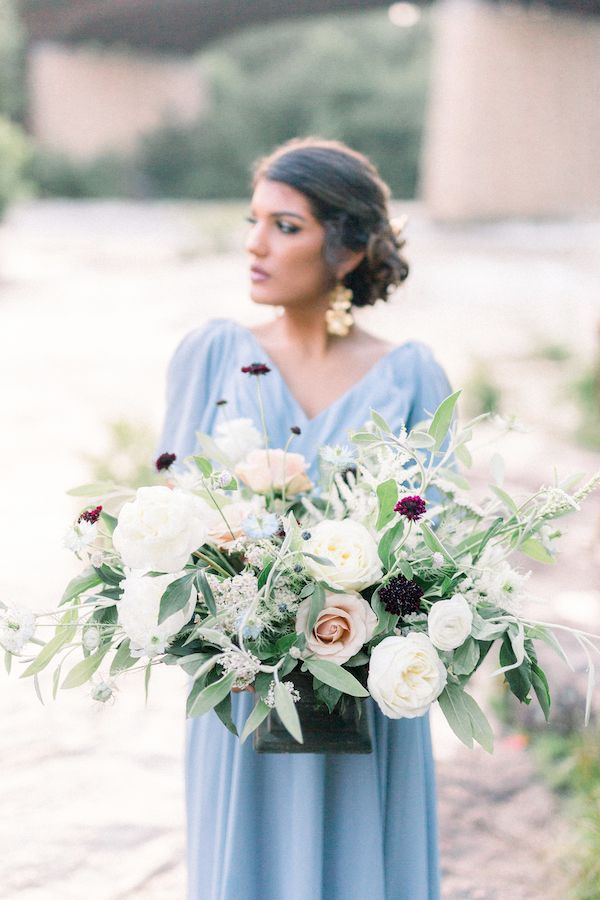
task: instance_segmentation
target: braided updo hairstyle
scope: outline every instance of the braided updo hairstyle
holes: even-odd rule
[[[307,196],[316,219],[325,227],[324,255],[333,270],[340,260],[343,248],[365,251],[365,257],[356,268],[345,276],[344,285],[353,291],[352,304],[360,307],[374,304],[379,299],[386,300],[391,292],[407,278],[409,269],[400,251],[406,242],[394,232],[389,220],[388,203],[390,191],[368,158],[339,141],[310,138],[293,139],[281,145],[271,154],[259,160],[254,169],[253,187],[263,178],[286,184]]]

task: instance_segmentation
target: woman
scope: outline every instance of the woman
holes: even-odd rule
[[[260,162],[255,173],[248,241],[252,301],[282,308],[282,316],[252,330],[218,318],[185,337],[170,365],[167,418],[161,445],[183,457],[195,449],[195,431],[211,432],[216,424],[219,400],[226,399],[230,416],[252,416],[260,424],[253,379],[240,373],[240,367],[259,360],[272,370],[262,381],[271,447],[284,446],[293,425],[301,429],[292,449],[311,459],[315,475],[318,449],[323,444],[348,444],[348,432],[367,420],[372,406],[396,427],[421,421],[450,391],[447,379],[427,348],[414,342],[394,346],[352,325],[350,306],[371,305],[403,281],[409,271],[399,252],[402,244],[390,225],[387,207],[389,192],[369,160],[340,143],[309,139],[291,141]],[[435,900],[439,895],[435,786],[428,717],[393,720],[384,717],[370,700],[366,700],[374,748],[371,755],[299,754],[256,754],[249,740],[242,746],[213,714],[189,721],[186,758],[190,900]],[[239,731],[252,708],[252,693],[243,691],[234,697],[233,716]]]

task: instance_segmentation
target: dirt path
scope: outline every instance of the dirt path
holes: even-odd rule
[[[245,301],[245,267],[235,227],[243,208],[207,209],[195,204],[46,203],[16,208],[0,230],[0,473],[2,492],[0,593],[48,609],[76,565],[60,549],[61,537],[76,507],[63,491],[89,478],[84,456],[106,452],[109,422],[122,418],[156,430],[161,419],[165,364],[181,335],[214,313],[253,322],[260,314]],[[150,706],[144,710],[140,682],[123,690],[115,707],[96,710],[82,691],[65,694],[58,703],[40,707],[29,684],[0,676],[0,752],[4,772],[0,784],[0,897],[9,900],[176,900],[184,897],[181,687],[170,672],[154,680]],[[551,479],[550,441],[563,471],[591,469],[596,458],[573,448],[555,391],[555,369],[530,357],[532,343],[569,340],[580,355],[591,354],[597,314],[599,222],[504,225],[446,229],[433,227],[417,206],[409,207],[413,271],[403,298],[394,307],[369,311],[365,324],[381,335],[426,340],[447,367],[455,384],[464,383],[476,358],[504,367],[512,409],[537,427],[519,443],[509,440],[508,457],[521,484]],[[541,900],[557,882],[547,824],[557,836],[562,828],[554,801],[533,774],[528,754],[512,743],[499,743],[494,757],[461,748],[439,716],[433,716],[433,735],[437,757],[444,900]],[[572,561],[559,576],[534,575],[542,596],[553,598],[551,609],[586,622],[598,615],[598,562],[592,551],[599,544],[592,522],[600,517],[597,503],[565,540],[565,557]]]

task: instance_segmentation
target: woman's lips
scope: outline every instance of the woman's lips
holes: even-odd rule
[[[250,277],[253,282],[260,282],[267,279],[271,276],[263,270],[258,267],[253,266],[250,270]]]

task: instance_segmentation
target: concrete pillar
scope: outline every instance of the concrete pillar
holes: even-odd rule
[[[32,46],[29,63],[30,129],[37,140],[47,148],[63,152],[74,159],[87,160],[105,151],[129,152],[133,149],[139,135],[157,128],[164,120],[184,122],[196,119],[206,108],[207,99],[198,63],[188,58],[182,59],[82,47],[72,48],[50,43],[42,43]]]
[[[535,217],[592,214],[600,212],[600,20],[537,8],[528,10],[509,3],[493,4],[476,0],[442,0],[434,10],[435,46],[432,91],[423,148],[421,194],[433,218],[444,221],[512,217]]]

